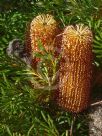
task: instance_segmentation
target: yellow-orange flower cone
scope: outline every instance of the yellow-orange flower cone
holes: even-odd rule
[[[92,77],[92,64],[93,60],[92,47],[92,43],[93,39],[92,32],[88,27],[83,25],[84,24],[79,24],[75,26],[67,26],[64,30],[62,40],[62,59],[60,65],[59,84],[59,88],[58,92],[57,101],[59,105],[60,106],[66,110],[76,113],[80,112],[84,110],[89,106],[90,100],[91,85]]]
[[[52,51],[56,48],[54,47],[59,43],[55,43],[56,39],[56,37],[59,33],[59,29],[57,21],[55,21],[54,17],[52,15],[46,14],[43,14],[36,16],[32,21],[30,24],[26,33],[25,44],[27,45],[25,45],[27,50],[30,52],[39,52],[39,50],[38,46],[39,42],[44,46],[46,51]]]

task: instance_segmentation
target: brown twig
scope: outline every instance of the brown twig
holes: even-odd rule
[[[71,123],[70,134],[70,136],[73,136],[73,131],[74,123],[76,119],[76,116],[74,116]]]
[[[98,105],[102,103],[102,101],[98,101],[98,102],[93,103],[89,106],[94,106]]]

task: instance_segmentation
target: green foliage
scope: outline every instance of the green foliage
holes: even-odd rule
[[[93,47],[94,59],[98,66],[99,65],[101,68],[102,64],[102,60],[101,62],[102,58],[102,43],[101,45],[102,37],[102,18],[97,19],[92,17],[91,17],[87,19],[86,20],[86,24],[92,29],[93,33],[93,39],[94,37],[93,43]]]
[[[13,11],[9,11],[6,13],[1,13],[0,16],[0,33],[1,31],[0,35],[1,39],[0,41],[0,45],[3,47],[7,46],[9,41],[15,38],[18,38],[23,40],[24,39],[24,35],[26,26],[27,20],[30,19],[29,14],[27,15],[23,13],[17,12],[19,11],[11,12]],[[33,14],[32,16],[34,16]]]
[[[102,0],[34,0],[36,1],[30,0],[14,0],[16,1],[8,0],[0,0],[0,12],[1,10],[0,17],[0,136],[69,136],[72,119],[72,115],[69,113],[57,108],[55,103],[52,100],[51,94],[57,86],[54,85],[55,81],[56,81],[56,77],[58,70],[57,68],[60,57],[56,59],[53,54],[46,52],[41,44],[39,44],[39,49],[43,51],[45,55],[43,55],[40,53],[34,54],[36,57],[41,59],[43,61],[38,65],[38,69],[36,70],[27,67],[27,65],[16,57],[11,58],[6,55],[5,49],[8,45],[9,41],[10,41],[14,38],[18,38],[24,40],[24,36],[27,24],[29,22],[37,15],[41,13],[49,13],[53,14],[58,21],[62,28],[69,24],[83,23],[89,26],[92,30],[94,35],[93,50],[96,56],[95,60],[101,68],[102,60],[102,18],[100,17],[102,4]],[[88,136],[88,132],[87,115],[80,115],[75,122],[73,133],[73,135],[78,136]],[[35,82],[38,85],[36,89],[34,88]]]
[[[102,64],[102,60],[101,62],[102,58],[102,20],[101,19],[97,21],[97,28],[95,29],[98,29],[94,32],[96,32],[94,40],[94,50],[93,50],[96,56],[96,60],[98,61],[101,66]]]

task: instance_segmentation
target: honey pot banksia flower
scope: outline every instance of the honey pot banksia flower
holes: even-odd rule
[[[57,21],[55,21],[54,17],[52,15],[46,14],[43,14],[36,16],[32,21],[30,24],[26,33],[26,40],[25,38],[26,44],[26,49],[30,52],[34,52],[32,53],[39,52],[39,50],[38,46],[39,42],[44,46],[46,51],[51,51],[55,49],[55,41],[56,37],[59,32],[58,24]]]
[[[77,113],[82,111],[87,108],[90,102],[91,81],[92,77],[92,65],[93,59],[92,48],[92,44],[93,38],[91,30],[86,26],[83,25],[83,24],[79,24],[75,26],[67,26],[64,31],[63,33],[62,42],[62,59],[60,63],[59,83],[59,87],[57,101],[59,105],[60,106],[65,109],[69,111]]]

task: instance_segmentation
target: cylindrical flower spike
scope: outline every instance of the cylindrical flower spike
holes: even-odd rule
[[[75,26],[67,26],[64,31],[63,33],[62,42],[62,59],[60,63],[59,84],[59,88],[58,92],[57,101],[59,105],[60,106],[66,110],[76,113],[80,112],[86,109],[88,106],[90,102],[91,80],[92,81],[92,67],[93,58],[92,49],[92,45],[93,37],[92,32],[88,27],[83,25],[84,24],[79,24]]]
[[[33,52],[33,53],[38,52],[39,52],[39,50],[38,46],[39,42],[44,46],[46,51],[53,51],[55,47],[55,43],[56,37],[59,32],[59,29],[57,21],[55,21],[54,17],[52,15],[46,14],[43,14],[36,16],[32,21],[29,26],[27,31],[25,41],[26,39],[25,47],[26,45],[27,50]]]

